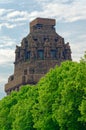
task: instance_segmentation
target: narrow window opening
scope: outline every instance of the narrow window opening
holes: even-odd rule
[[[38,58],[40,59],[44,59],[44,51],[42,50],[38,50]]]
[[[51,58],[56,58],[56,50],[51,50]]]

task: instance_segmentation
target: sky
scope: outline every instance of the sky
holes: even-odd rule
[[[38,17],[48,18],[52,18],[56,19],[56,32],[63,37],[64,37],[65,41],[66,42],[64,43],[69,42],[71,47],[72,53],[72,57],[73,61],[79,61],[82,56],[83,58],[84,53],[86,50],[86,0],[0,0],[0,99],[1,99],[6,95],[4,91],[4,86],[7,82],[8,81],[8,77],[13,74],[14,70],[14,65],[13,63],[15,59],[15,51],[16,45],[20,45],[22,39],[29,34],[29,22]]]

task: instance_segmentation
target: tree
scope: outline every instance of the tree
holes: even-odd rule
[[[38,99],[38,103],[35,104],[32,111],[33,115],[34,123],[34,127],[38,130],[59,130],[59,128],[58,123],[53,120],[52,117],[52,104],[54,103],[55,99],[55,98],[57,94],[56,90],[58,89],[58,81],[57,79],[58,67],[54,68],[56,69],[51,69],[49,73],[44,77],[42,78],[38,84],[38,94],[39,92]]]
[[[80,63],[69,61],[63,62],[59,67],[57,66],[53,69],[52,69],[41,79],[37,85],[33,86],[28,85],[26,86],[21,87],[20,91],[18,92],[12,92],[11,94],[0,101],[0,130],[82,130],[86,130],[86,64],[85,55],[83,59],[83,60],[80,61]]]
[[[59,125],[61,130],[81,130],[81,129],[85,130],[86,129],[86,125],[85,127],[84,122],[81,122],[80,123],[79,118],[81,115],[79,108],[82,102],[84,93],[84,88],[86,88],[86,66],[84,64],[80,63],[68,62],[66,62],[62,64],[60,68],[61,69],[61,73],[59,75],[60,79],[62,79],[62,81],[60,81],[58,92],[57,98],[55,99],[55,103],[53,105],[53,116],[54,120],[56,120],[57,121]]]
[[[13,106],[11,110],[10,115],[12,118],[12,123],[13,121],[12,126],[12,130],[35,130],[35,128],[33,128],[33,119],[31,111],[33,106],[36,101],[37,95],[37,88],[35,87],[30,86],[26,85],[28,86],[22,87],[22,88],[19,92],[17,98],[18,96],[18,103],[14,106]]]
[[[11,108],[11,107],[17,103],[17,93],[15,92],[14,91],[11,95],[4,98],[0,101],[0,129],[3,130],[11,130],[12,129],[11,125],[12,125],[11,117],[9,115]]]

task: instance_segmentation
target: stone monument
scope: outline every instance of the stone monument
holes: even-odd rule
[[[62,64],[60,63],[66,60],[71,60],[71,50],[68,42],[65,45],[64,38],[61,37],[61,36],[56,33],[55,28],[56,23],[55,19],[41,18],[37,18],[30,23],[30,33],[22,40],[21,45],[22,46],[16,46],[15,55],[14,70],[14,74],[12,75],[8,78],[8,82],[5,86],[5,91],[8,95],[11,91],[15,90],[18,91],[22,85],[29,84],[36,84],[39,80],[42,77],[51,69],[49,68],[54,68],[56,64],[57,65],[58,65]]]

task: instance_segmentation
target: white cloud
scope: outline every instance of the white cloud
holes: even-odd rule
[[[15,39],[11,39],[10,37],[6,36],[0,36],[0,65],[2,65],[6,64],[6,65],[10,63],[10,64],[14,61],[15,51],[14,49],[16,45]]]
[[[75,44],[71,44],[72,54],[73,61],[80,61],[80,58],[83,57],[84,53],[86,50],[86,46],[83,42],[83,46],[82,47],[81,43],[77,43]]]
[[[14,9],[8,9],[0,8],[0,17],[2,18],[3,15],[5,15],[13,10]]]
[[[1,16],[5,13],[5,9],[0,9],[0,16]]]
[[[13,28],[25,25],[25,23],[1,23],[0,26],[0,30],[4,27],[8,28],[9,29],[13,29]],[[22,21],[23,19],[18,18],[17,20],[16,18],[16,22],[20,20]],[[14,20],[13,19],[13,21],[14,21]]]
[[[10,63],[11,64],[14,60],[14,53],[15,55],[14,50],[10,49],[6,49],[8,48],[4,49],[0,49],[0,65],[5,64],[9,64]]]
[[[13,11],[9,13],[9,15],[8,13],[6,17],[9,19],[15,17],[25,17],[26,16],[27,18],[28,12],[24,11]]]
[[[1,21],[0,25],[0,29],[2,29],[2,27],[5,27],[10,29],[13,28],[20,26],[23,26],[25,23],[25,21],[29,21],[28,22],[32,20],[37,17],[47,17],[52,18],[52,17],[57,19],[58,21],[67,22],[73,22],[79,20],[86,19],[86,4],[85,0],[79,0],[81,1],[76,0],[72,2],[71,1],[73,0],[69,1],[69,0],[64,1],[66,0],[61,0],[60,2],[57,0],[51,1],[50,3],[50,0],[47,0],[47,2],[44,0],[39,0],[39,1],[37,0],[37,2],[40,2],[41,9],[40,11],[36,10],[31,12],[26,11],[22,11],[9,9],[5,10],[7,9],[0,9],[0,17]],[[72,3],[66,4],[62,4],[65,2],[70,2]]]
[[[0,0],[0,4],[4,4],[11,3],[14,1],[12,0]]]
[[[50,2],[52,0],[36,0],[36,2],[38,2],[40,4],[44,4],[46,2]]]
[[[72,2],[72,0],[68,0],[64,1],[66,0],[61,0],[60,2],[57,0],[51,1],[51,2],[47,0],[47,4],[45,0],[39,0],[40,4],[41,6],[42,4],[42,11],[40,11],[36,12],[35,17],[39,16],[44,17],[54,17],[58,19],[58,21],[61,20],[63,22],[73,22],[79,20],[86,19],[86,1],[84,0],[76,0]],[[68,3],[69,1],[69,5]],[[64,3],[66,4],[63,4]],[[34,12],[33,13],[34,15]]]
[[[0,83],[3,83],[7,81],[6,78],[7,77],[1,76],[0,77]]]
[[[0,36],[0,49],[3,48],[16,46],[16,44],[15,39],[11,39],[10,37],[6,36]]]
[[[0,28],[1,30],[3,26],[4,27],[11,29],[16,27],[25,25],[25,22],[23,22],[28,20],[29,22],[29,13],[26,11],[21,11],[13,10],[9,10],[1,9],[1,13],[2,12],[0,16],[0,21],[1,19],[0,24]]]
[[[76,0],[68,4],[63,4],[64,2],[68,2],[68,0],[64,1],[66,0],[61,0],[59,3],[58,0],[55,0],[50,2],[50,0],[47,0],[47,3],[45,0],[41,0],[39,1],[40,3],[41,10],[37,11],[39,10],[36,10],[31,12],[25,11],[13,10],[7,9],[9,10],[1,9],[1,17],[2,15],[3,17],[0,18],[2,20],[2,24],[4,20],[5,21],[7,22],[5,23],[9,22],[7,21],[12,22],[13,26],[8,24],[3,24],[7,27],[10,28],[12,28],[16,26],[14,23],[14,22],[18,22],[22,21],[21,22],[25,21],[29,20],[28,21],[33,19],[37,17],[44,17],[57,18],[58,20],[59,22],[59,20],[63,22],[73,22],[79,20],[86,19],[86,4],[85,0],[79,0],[81,1]],[[5,13],[4,17],[3,15]]]
[[[0,25],[0,29],[2,29],[2,27],[11,28],[13,28],[17,26],[16,24],[5,23],[1,23]]]

